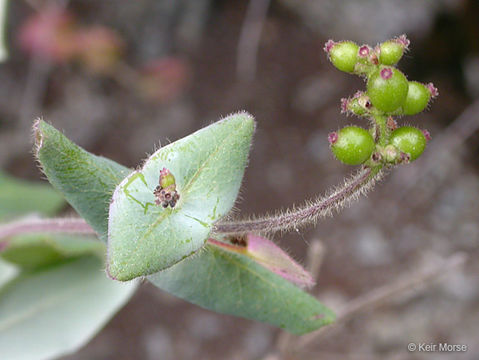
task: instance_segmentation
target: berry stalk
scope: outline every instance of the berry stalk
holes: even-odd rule
[[[279,231],[283,231],[294,230],[303,226],[316,223],[318,219],[330,215],[335,211],[338,211],[345,207],[360,196],[360,195],[368,193],[383,176],[385,172],[381,170],[382,166],[369,167],[364,165],[359,171],[346,180],[344,184],[325,196],[320,196],[316,200],[308,202],[299,208],[294,208],[272,216],[266,216],[248,220],[235,222],[229,222],[214,224],[213,232],[221,234],[227,234],[231,235],[249,233],[269,233]]]

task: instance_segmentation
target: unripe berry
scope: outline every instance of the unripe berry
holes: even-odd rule
[[[368,114],[372,107],[371,103],[368,96],[362,91],[358,91],[352,98],[345,98],[341,99],[341,113],[347,113],[349,112],[359,116],[362,116]]]
[[[414,81],[410,81],[408,88],[408,93],[405,101],[402,107],[404,115],[412,115],[417,114],[423,111],[426,107],[431,97],[431,94],[428,88],[424,85],[418,82]]]
[[[405,126],[397,129],[391,133],[390,139],[390,143],[396,147],[397,149],[406,154],[409,155],[409,161],[413,161],[419,157],[423,153],[426,146],[427,139],[421,130],[414,127],[409,126]]]
[[[341,129],[337,132],[330,133],[328,138],[333,153],[337,159],[345,164],[352,165],[358,165],[363,163],[369,159],[375,148],[375,144],[372,135],[366,130],[356,126],[349,126]]]
[[[389,40],[381,44],[380,47],[379,62],[384,65],[393,65],[397,63],[401,58],[403,56],[404,50],[403,46],[399,43],[393,40]]]
[[[408,91],[408,83],[407,79],[403,73],[393,67],[380,67],[380,69],[372,74],[369,78],[367,84],[367,92],[373,105],[378,109],[384,112],[392,112],[399,108],[403,104],[406,99]]]
[[[325,45],[324,49],[328,54],[330,60],[335,67],[340,70],[346,72],[353,72],[356,64],[358,61],[358,54],[359,46],[353,42],[347,41],[336,42],[329,40]]]
[[[163,188],[167,188],[172,185],[175,185],[175,179],[173,175],[168,169],[164,168],[160,171],[159,185]]]
[[[164,208],[170,207],[173,208],[177,205],[176,204],[180,197],[179,193],[176,190],[176,183],[174,177],[168,169],[164,168],[160,170],[159,185],[154,189],[153,193],[155,197],[155,204],[160,205]]]

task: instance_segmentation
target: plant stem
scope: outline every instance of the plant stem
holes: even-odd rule
[[[371,167],[364,166],[341,186],[334,191],[324,197],[320,197],[311,203],[307,203],[298,209],[287,210],[286,212],[273,216],[266,216],[261,218],[236,222],[230,222],[215,224],[213,231],[217,233],[230,235],[247,233],[252,232],[270,232],[291,230],[307,224],[314,223],[320,218],[331,214],[334,210],[338,211],[357,198],[359,195],[367,193],[382,176],[382,166]]]
[[[324,197],[320,197],[313,202],[309,202],[298,209],[289,210],[276,216],[266,216],[262,218],[236,222],[230,222],[215,224],[212,231],[218,234],[242,234],[252,232],[264,232],[285,231],[316,222],[318,218],[331,214],[334,210],[338,211],[362,194],[366,194],[383,175],[382,166],[372,167],[364,166],[341,186]],[[66,233],[96,235],[95,231],[82,218],[54,218],[47,219],[23,220],[0,226],[0,239],[22,234],[40,232],[45,233]]]
[[[96,235],[96,233],[82,218],[56,218],[52,219],[45,219],[25,220],[14,222],[0,226],[0,239],[22,234],[27,233],[33,233],[37,232],[44,233],[68,233],[92,235]]]
[[[389,130],[387,126],[387,120],[385,116],[377,114],[374,114],[370,116],[377,127],[378,127],[379,131],[379,135],[378,144],[382,146],[386,145],[389,138]]]

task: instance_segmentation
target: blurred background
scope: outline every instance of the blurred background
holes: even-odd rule
[[[298,260],[305,264],[311,244],[322,244],[324,258],[313,293],[335,310],[357,297],[456,254],[467,253],[465,266],[449,271],[440,280],[414,291],[401,292],[389,302],[360,313],[333,331],[323,334],[290,359],[437,359],[438,353],[408,353],[408,342],[468,344],[468,352],[440,354],[440,359],[479,359],[479,178],[479,2],[475,0],[392,0],[334,1],[252,0],[248,1],[174,0],[99,1],[95,0],[10,0],[6,18],[4,60],[0,65],[0,169],[19,178],[39,181],[42,177],[32,158],[30,129],[34,118],[41,116],[87,150],[134,168],[156,147],[182,137],[230,113],[246,109],[256,117],[258,125],[238,207],[242,214],[262,213],[297,204],[336,185],[352,170],[334,160],[328,148],[327,133],[349,124],[361,124],[361,120],[339,114],[339,100],[365,87],[361,79],[337,71],[328,61],[322,47],[326,40],[352,40],[373,45],[406,32],[411,42],[411,49],[398,65],[412,81],[433,82],[441,94],[427,112],[399,121],[428,129],[433,137],[424,155],[412,164],[394,169],[372,193],[333,218],[321,220],[315,228],[274,238]],[[98,359],[272,359],[277,356],[279,330],[263,324],[210,312],[189,304],[145,283],[126,307],[83,350],[63,360]]]

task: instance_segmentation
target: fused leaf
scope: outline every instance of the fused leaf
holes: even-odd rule
[[[154,273],[169,267],[194,253],[205,244],[213,223],[230,211],[237,197],[246,164],[254,128],[254,119],[248,113],[237,113],[162,148],[149,157],[140,170],[134,172],[122,181],[115,191],[110,205],[108,231],[108,260],[107,271],[112,278],[124,281]],[[169,184],[178,196],[178,200],[172,206],[164,205],[156,196],[162,170],[164,174],[161,180]],[[166,172],[172,175],[174,180],[166,181]]]
[[[293,333],[300,334],[315,330],[333,321],[334,314],[314,298],[289,282],[245,256],[228,252],[209,243],[203,250],[166,270],[150,276],[148,279],[158,287],[190,302],[210,310],[261,321],[284,328]],[[104,183],[98,189],[95,195],[90,197],[88,202],[91,211],[97,214],[98,219],[108,219],[108,210],[104,205],[104,200],[112,194],[116,186],[113,181],[103,182],[101,173],[94,170],[103,164],[103,159],[88,153],[83,150],[85,165],[81,168],[94,184]],[[127,169],[118,164],[110,167],[112,178],[121,178]],[[57,176],[58,188],[68,191],[74,191],[74,189],[61,182],[69,179],[64,176]],[[82,198],[70,196],[71,205],[78,209],[85,205]],[[107,221],[96,221],[96,231],[103,234],[107,232]],[[92,189],[87,182],[77,183],[77,191],[87,193]],[[52,157],[48,163],[54,168],[59,168]],[[69,167],[77,167],[74,159]],[[61,161],[67,161],[69,157],[61,157]],[[215,290],[209,294],[209,289]]]

